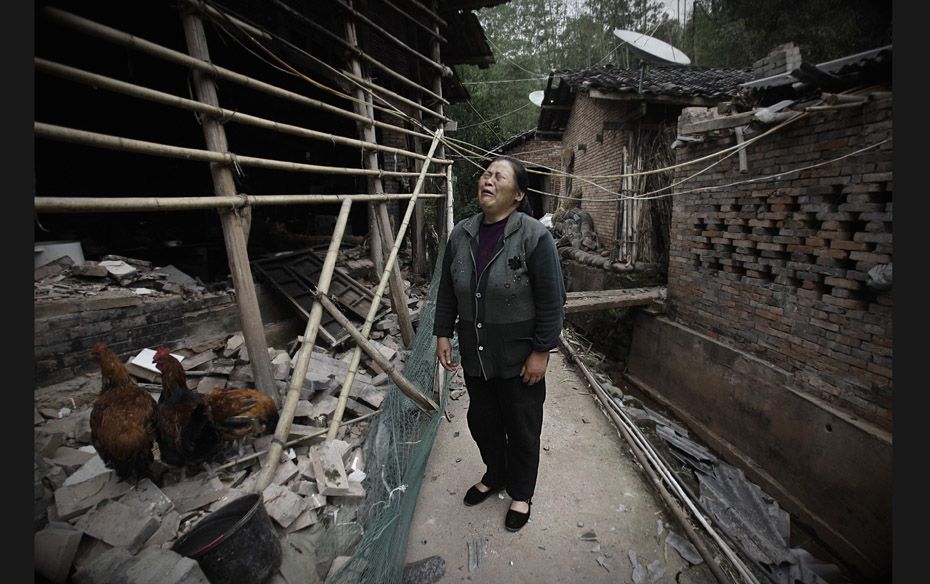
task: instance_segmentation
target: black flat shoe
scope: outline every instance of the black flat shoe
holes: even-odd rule
[[[518,531],[527,523],[530,516],[532,501],[527,501],[529,506],[528,511],[524,513],[509,509],[505,517],[505,526],[508,531],[514,532]]]
[[[499,489],[490,489],[486,492],[482,492],[474,485],[468,489],[464,498],[464,504],[467,506],[473,506],[482,502]]]

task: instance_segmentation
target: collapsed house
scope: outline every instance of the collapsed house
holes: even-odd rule
[[[350,556],[363,534],[380,537],[385,551],[405,546],[397,514],[413,505],[384,485],[403,485],[408,459],[425,460],[431,441],[414,450],[396,443],[420,437],[437,404],[419,388],[438,387],[424,341],[414,333],[422,288],[402,278],[402,266],[422,283],[451,218],[450,165],[442,150],[443,106],[468,95],[450,65],[494,62],[474,9],[500,2],[405,2],[395,3],[332,2],[326,10],[291,3],[211,2],[156,3],[143,6],[95,6],[72,2],[44,2],[36,7],[36,269],[35,382],[50,392],[36,392],[36,570],[52,581],[101,581],[116,571],[137,582],[161,573],[166,581],[203,581],[204,573],[169,549],[208,512],[242,492],[261,492],[276,535],[302,533],[315,542],[300,550],[285,546],[268,565],[287,581],[352,579],[367,559]],[[111,346],[139,385],[157,394],[159,377],[139,349],[166,346],[189,362],[189,389],[202,391],[211,385],[253,387],[276,399],[285,422],[224,473],[189,478],[200,488],[169,472],[136,506],[90,448],[87,421],[100,382],[90,351],[97,342]],[[324,433],[331,446],[341,437],[354,444],[319,454],[332,464],[291,472],[312,457],[307,441]],[[402,388],[395,401],[376,385],[377,369]],[[375,583],[403,566],[389,561],[367,569]],[[362,458],[379,480],[359,494]],[[342,245],[364,243],[367,257],[347,257]],[[292,560],[316,549],[316,557],[295,574]],[[394,526],[369,533],[363,527],[380,520]],[[343,268],[361,264],[360,284]],[[390,411],[369,426],[367,416]],[[323,482],[340,483],[326,496]],[[319,497],[332,496],[330,513]],[[241,347],[227,346],[233,332]],[[54,396],[56,382],[68,387]]]
[[[664,271],[667,265],[668,200],[649,198],[650,193],[664,191],[669,185],[668,173],[623,178],[619,176],[668,167],[671,163],[676,120],[683,108],[691,106],[714,106],[729,99],[740,83],[751,79],[751,72],[745,69],[654,66],[646,70],[621,68],[608,64],[586,69],[560,69],[550,74],[541,104],[537,127],[506,142],[498,150],[525,159],[531,171],[536,170],[541,178],[538,194],[544,210],[554,214],[554,223],[562,219],[559,212],[576,207],[591,217],[599,249],[585,251],[606,255],[611,264]],[[578,289],[598,289],[610,286],[589,276],[582,279]],[[583,255],[575,254],[578,260],[583,264]]]

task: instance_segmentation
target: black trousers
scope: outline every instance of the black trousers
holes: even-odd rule
[[[467,415],[468,428],[478,447],[487,469],[480,482],[493,489],[505,487],[508,494],[514,500],[529,500],[535,491],[540,455],[540,439],[546,390],[544,378],[534,385],[525,385],[520,377],[483,379],[466,375],[464,377],[470,400]]]

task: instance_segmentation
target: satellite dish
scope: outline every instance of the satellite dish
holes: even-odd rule
[[[645,61],[666,65],[689,65],[691,61],[685,54],[668,43],[647,35],[628,30],[614,29],[613,34],[626,43],[632,51]]]
[[[542,102],[544,98],[544,90],[538,90],[530,93],[529,95],[529,99],[532,103],[538,107],[541,107]]]

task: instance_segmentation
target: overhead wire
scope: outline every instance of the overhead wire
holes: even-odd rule
[[[587,176],[568,173],[536,163],[531,163],[552,172],[543,172],[533,169],[527,171],[547,176],[572,178],[589,184],[617,198],[596,200],[603,201],[631,199],[648,200],[739,185],[773,179],[796,172],[829,164],[860,153],[879,146],[889,140],[877,143],[828,161],[775,174],[722,185],[715,185],[661,195],[657,194],[685,183],[706,172],[723,161],[761,139],[781,129],[807,115],[804,111],[759,135],[743,142],[693,160],[663,168],[616,175],[597,175]],[[716,157],[721,157],[706,167],[673,184],[639,195],[627,195],[613,191],[589,179],[608,180],[639,176],[666,172],[708,160]],[[487,160],[491,158],[492,150],[487,150],[463,140],[444,136],[441,141],[462,159],[483,170],[482,166],[473,160]],[[426,125],[395,106],[384,98],[355,80],[343,75],[348,81],[387,105],[394,112],[389,112],[405,119],[414,125],[428,132],[433,132]],[[315,84],[319,84],[306,76],[272,53],[274,57],[297,75]],[[581,199],[568,195],[562,195],[531,189],[534,192],[562,199]],[[483,122],[487,123],[505,117],[532,104],[526,104],[515,110]],[[339,95],[357,101],[356,99],[320,84],[324,88]],[[483,155],[468,148],[456,146],[454,142],[484,151]],[[252,37],[248,35],[251,40],[267,51],[268,50]],[[482,124],[475,124],[467,127],[474,127]],[[473,103],[468,104],[474,109]]]

